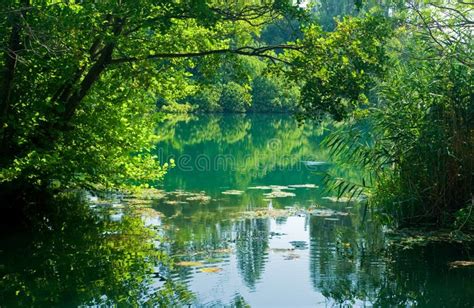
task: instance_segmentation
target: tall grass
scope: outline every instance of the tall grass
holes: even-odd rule
[[[332,150],[333,156],[342,157],[366,169],[366,176],[358,183],[349,182],[339,179],[333,182],[333,187],[337,189],[338,193],[352,196],[364,193],[369,195],[369,203],[381,209],[400,227],[408,226],[431,225],[439,226],[452,224],[457,217],[461,222],[463,228],[473,227],[474,218],[469,216],[472,211],[474,160],[474,117],[473,76],[471,68],[447,56],[434,61],[420,61],[409,58],[394,62],[389,75],[377,87],[378,104],[367,112],[371,128],[357,124],[349,124],[333,134],[325,141]]]

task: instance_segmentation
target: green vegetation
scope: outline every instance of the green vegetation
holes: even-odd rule
[[[334,184],[340,195],[347,194],[353,196],[363,193],[370,195],[369,204],[382,208],[388,221],[404,227],[425,224],[433,226],[449,225],[466,230],[473,227],[472,209],[473,205],[474,137],[473,115],[472,34],[470,29],[469,4],[423,5],[415,3],[389,17],[372,12],[362,18],[347,18],[338,24],[335,32],[322,36],[319,28],[311,29],[305,35],[305,41],[315,37],[309,46],[319,46],[303,56],[296,54],[297,66],[292,72],[298,77],[306,76],[302,92],[303,117],[323,117],[328,114],[337,120],[346,119],[344,127],[329,138],[326,143],[333,151],[334,156],[341,156],[361,166],[367,174],[358,183],[338,179]],[[312,74],[307,74],[309,61]],[[310,59],[304,58],[310,53]],[[368,125],[361,125],[362,120]]]
[[[464,269],[473,265],[471,249],[474,230],[474,149],[473,2],[438,0],[304,0],[242,1],[187,0],[88,1],[18,0],[0,4],[0,254],[0,306],[223,306],[247,306],[256,302],[257,291],[278,302],[288,290],[296,299],[290,306],[308,306],[298,280],[309,271],[305,286],[315,290],[319,305],[323,295],[327,305],[470,305],[472,301],[472,273]],[[197,291],[197,299],[188,289],[211,285],[214,278],[219,284],[208,298]],[[394,244],[386,238],[397,234],[406,238]],[[295,282],[290,289],[277,279]],[[424,255],[426,264],[418,263],[418,255]],[[283,273],[294,278],[273,278]]]
[[[30,186],[40,190],[85,187],[106,187],[159,180],[167,170],[167,162],[159,162],[148,151],[156,139],[155,124],[157,120],[156,103],[158,99],[173,103],[194,92],[195,88],[189,81],[190,69],[197,65],[200,57],[207,56],[206,61],[219,62],[222,55],[258,56],[262,58],[274,58],[273,50],[288,46],[250,46],[252,36],[259,31],[262,25],[279,16],[297,15],[301,9],[291,6],[285,1],[276,1],[265,4],[248,5],[241,3],[229,5],[200,1],[137,1],[123,3],[53,2],[47,1],[41,2],[25,0],[2,5],[0,19],[0,42],[4,48],[1,79],[0,122],[0,181],[5,188],[1,191],[11,191],[14,186],[19,192]],[[248,106],[250,96],[245,86],[229,82],[218,99],[226,108],[239,111]]]
[[[24,0],[3,5],[0,17],[0,42],[4,47],[2,73],[0,77],[0,195],[17,197],[30,191],[41,192],[80,188],[97,189],[135,185],[153,185],[160,181],[170,166],[166,161],[159,161],[152,149],[161,134],[154,128],[165,112],[294,112],[302,119],[331,119],[345,124],[326,141],[335,156],[346,156],[368,174],[356,183],[338,179],[335,185],[341,195],[368,195],[370,204],[383,210],[387,220],[400,226],[425,224],[454,226],[465,230],[473,228],[473,131],[472,22],[469,3],[387,1],[383,6],[371,1],[317,1],[302,5],[292,5],[287,1],[224,4],[211,1],[146,1],[121,3],[41,2]],[[246,129],[226,137],[240,139]],[[234,125],[247,125],[244,120]]]
[[[45,307],[49,306],[116,305],[135,306],[148,305],[157,306],[184,305],[192,300],[192,296],[182,285],[173,282],[167,277],[171,264],[170,258],[155,246],[154,241],[160,240],[156,231],[146,227],[138,214],[129,213],[120,220],[109,220],[105,218],[111,213],[105,208],[101,211],[93,211],[81,197],[66,195],[56,196],[41,213],[37,208],[30,214],[32,234],[25,233],[20,236],[7,236],[0,239],[1,246],[8,249],[9,253],[0,255],[0,259],[2,278],[0,282],[0,298],[3,306],[26,306]],[[163,276],[159,291],[154,290],[151,272]],[[48,221],[44,220],[43,214],[48,215]]]

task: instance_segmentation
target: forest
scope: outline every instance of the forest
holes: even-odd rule
[[[263,306],[272,297],[264,292],[266,283],[290,300],[284,306],[316,304],[361,306],[370,305],[460,306],[474,303],[474,295],[466,285],[473,276],[474,220],[474,3],[460,0],[283,0],[261,1],[165,0],[105,1],[8,0],[0,4],[0,198],[1,202],[0,275],[0,301],[9,306],[151,305],[156,306]],[[278,271],[272,257],[295,263],[310,260],[306,271],[312,283],[301,283],[302,296],[293,295],[291,287],[269,281],[264,273]],[[240,276],[218,296],[200,275],[228,276],[234,263]],[[417,257],[425,256],[426,276],[420,276],[410,285],[403,284]],[[34,262],[15,261],[23,246]],[[304,228],[305,240],[293,238],[292,228]],[[453,296],[440,281],[458,284]],[[274,244],[274,237],[287,241],[283,248]],[[394,281],[382,281],[385,274]]]

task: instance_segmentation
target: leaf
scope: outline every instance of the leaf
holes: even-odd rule
[[[206,268],[201,268],[200,271],[204,273],[217,273],[221,271],[222,271],[222,269],[217,267],[208,267]]]
[[[196,267],[203,266],[203,263],[198,261],[183,261],[176,263],[176,265],[186,267]]]

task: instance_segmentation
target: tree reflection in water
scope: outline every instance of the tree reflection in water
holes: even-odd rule
[[[394,306],[451,307],[472,306],[474,302],[474,290],[472,283],[474,276],[474,269],[450,269],[448,263],[460,258],[468,259],[473,248],[457,244],[437,243],[426,243],[418,246],[402,247],[396,245],[388,246],[379,227],[374,223],[365,223],[358,220],[360,216],[354,215],[338,220],[327,220],[322,217],[312,217],[310,221],[311,250],[310,272],[315,290],[321,292],[330,302],[340,305],[348,304],[365,305],[373,305],[381,307]]]
[[[110,220],[107,212],[94,210],[78,200],[60,199],[47,206],[51,209],[46,217],[34,217],[33,229],[9,236],[1,236],[0,271],[2,279],[0,281],[0,302],[6,306],[54,306],[105,305],[173,304],[190,301],[190,293],[180,286],[158,276],[165,276],[169,264],[166,256],[155,246],[156,235],[154,231],[145,227],[141,218],[131,213],[124,215],[118,220]]]
[[[236,252],[237,256],[237,264],[243,280],[249,289],[254,290],[256,282],[260,279],[264,270],[267,254],[269,231],[269,219],[247,219],[237,222],[234,226],[237,236]]]

